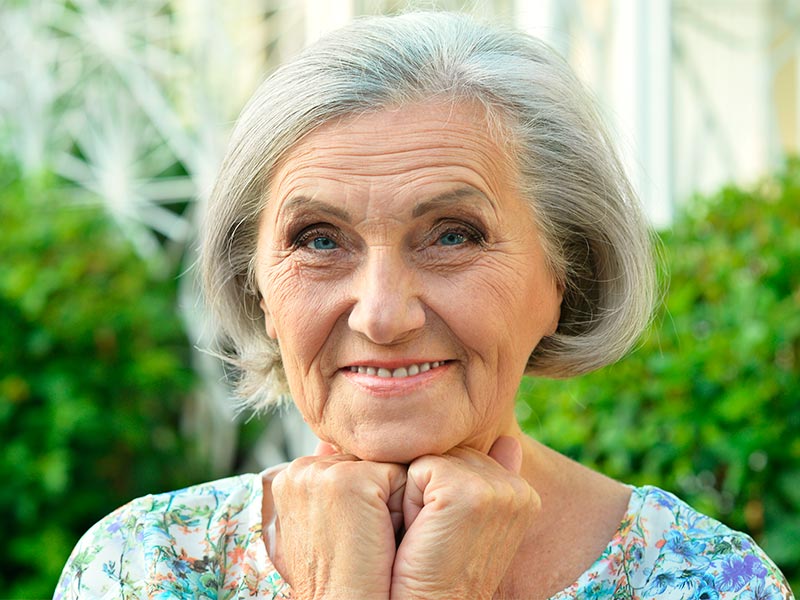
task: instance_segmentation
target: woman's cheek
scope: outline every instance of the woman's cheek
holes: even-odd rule
[[[337,277],[321,277],[317,269],[310,271],[301,265],[287,263],[275,267],[266,278],[270,287],[266,303],[273,318],[285,370],[293,397],[307,421],[312,425],[321,416],[328,393],[328,384],[326,373],[334,371],[338,366],[336,362],[337,341],[342,332],[336,325],[347,312],[347,284]]]
[[[270,270],[266,279],[268,291],[266,296],[268,309],[272,315],[279,338],[288,344],[292,338],[300,337],[308,344],[309,336],[314,337],[314,323],[324,309],[327,301],[324,283],[307,276],[303,267],[288,259],[287,262],[275,266]],[[310,319],[308,315],[314,315],[315,319]]]

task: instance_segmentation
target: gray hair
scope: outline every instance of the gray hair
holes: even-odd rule
[[[509,160],[516,162],[519,190],[528,200],[542,235],[549,268],[564,292],[558,331],[542,340],[528,359],[527,373],[540,376],[567,377],[589,372],[617,360],[631,347],[649,321],[657,294],[652,242],[647,222],[592,100],[566,63],[542,42],[520,32],[481,25],[465,15],[441,12],[362,18],[320,40],[267,78],[245,107],[237,123],[207,209],[202,231],[201,264],[205,298],[222,334],[222,353],[239,373],[238,390],[248,405],[261,409],[289,396],[277,343],[267,337],[252,274],[260,215],[266,202],[270,180],[281,158],[307,134],[332,120],[401,105],[431,100],[479,102],[485,109],[489,127],[509,138]]]

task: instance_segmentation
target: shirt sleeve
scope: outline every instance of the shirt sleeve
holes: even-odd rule
[[[148,510],[149,499],[145,497],[124,506],[105,517],[84,534],[72,552],[63,570],[54,595],[54,600],[67,600],[93,598],[101,600],[116,598],[140,598],[145,579],[141,552],[136,552],[137,527],[140,515]]]
[[[93,599],[226,600],[248,597],[283,600],[289,597],[289,589],[270,561],[262,539],[260,474],[249,474],[137,499],[107,516],[91,528],[78,543],[64,568],[53,600]]]
[[[715,600],[794,600],[794,596],[780,570],[747,535],[735,532],[723,535],[697,536],[676,529],[667,533],[659,543],[660,551],[647,580],[636,596],[643,599],[692,600],[696,599]]]

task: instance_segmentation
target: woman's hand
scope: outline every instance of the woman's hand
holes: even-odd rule
[[[491,598],[499,586],[524,536],[540,507],[540,498],[523,478],[518,475],[521,465],[521,447],[516,439],[503,436],[496,441],[488,456],[471,449],[455,448],[443,456],[424,456],[412,462],[408,469],[403,505],[406,532],[397,551],[393,566],[391,595],[393,599],[420,599]]]
[[[360,461],[351,455],[339,455],[329,446],[322,444],[316,455],[295,460],[275,478],[272,489],[278,521],[278,554],[276,565],[293,590],[293,598],[300,600],[321,598],[330,599],[389,599],[397,533],[403,522],[402,501],[406,477],[406,467],[395,464]]]

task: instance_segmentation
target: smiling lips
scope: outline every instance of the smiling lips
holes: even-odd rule
[[[444,365],[446,361],[434,361],[432,362],[425,362],[417,364],[412,364],[406,367],[400,367],[392,369],[382,367],[364,366],[352,366],[348,367],[350,372],[375,376],[382,378],[403,378],[417,375],[438,367]]]

